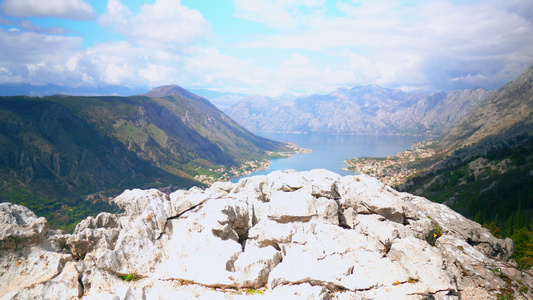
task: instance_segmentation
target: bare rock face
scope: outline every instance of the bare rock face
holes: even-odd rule
[[[79,274],[74,264],[74,259],[71,254],[65,253],[51,249],[46,241],[48,230],[48,224],[44,218],[37,218],[33,212],[23,206],[7,203],[0,203],[0,299],[70,299],[77,298],[83,295],[78,279]]]
[[[518,270],[510,258],[513,246],[512,241],[497,239],[478,224],[466,219],[445,206],[405,193],[400,193],[370,177],[362,175],[344,177],[325,170],[315,170],[307,172],[286,171],[242,179],[237,183],[217,183],[205,190],[194,188],[166,195],[156,190],[138,190],[126,191],[114,200],[125,212],[118,215],[103,213],[80,222],[72,235],[48,230],[46,221],[22,206],[0,203],[0,299],[242,299],[467,299],[473,295],[481,299],[513,296],[517,299],[533,299],[533,277],[529,272]]]

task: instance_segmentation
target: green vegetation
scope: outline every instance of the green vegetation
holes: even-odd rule
[[[504,147],[489,152],[482,156],[476,156],[431,173],[418,176],[411,179],[411,185],[404,190],[415,193],[440,203],[446,202],[448,206],[488,228],[498,238],[512,238],[515,246],[512,258],[516,260],[519,266],[526,269],[533,266],[533,194],[531,188],[533,184],[533,150],[533,141],[529,140],[518,147]],[[455,151],[463,152],[469,150],[462,148]]]
[[[200,159],[192,161],[187,164],[182,164],[174,163],[171,167],[176,169],[193,177],[197,175],[203,175],[213,177],[220,177],[227,166],[221,165],[216,165],[208,162],[208,161]]]
[[[272,152],[268,154],[267,157],[269,159],[284,158],[288,157],[288,155],[282,152]]]
[[[128,274],[120,274],[119,277],[125,281],[129,282],[131,281],[135,281],[142,278],[134,273],[130,273]]]
[[[434,220],[429,216],[428,215],[428,219],[430,219],[434,226],[434,229],[426,239],[426,240],[430,245],[435,246],[437,239],[442,236],[442,229],[440,225]]]
[[[71,198],[66,197],[61,199],[50,198],[38,195],[20,187],[7,184],[0,191],[0,202],[9,202],[22,205],[32,209],[37,216],[42,216],[46,218],[49,224],[51,229],[61,229],[67,232],[72,232],[76,224],[88,216],[95,216],[101,212],[119,213],[119,208],[115,205],[111,205],[102,201],[85,201],[81,199]]]
[[[247,291],[246,289],[246,294],[249,295],[257,294],[262,295],[264,294],[264,292],[260,290],[252,289],[248,289]]]

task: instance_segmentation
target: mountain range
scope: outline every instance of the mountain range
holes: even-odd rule
[[[252,132],[305,132],[347,134],[378,135],[393,135],[418,134],[439,135],[446,131],[457,121],[468,114],[479,104],[489,98],[492,92],[482,89],[476,89],[428,94],[424,93],[410,93],[397,89],[389,89],[374,85],[349,88],[339,88],[328,94],[322,95],[318,94],[297,97],[293,95],[286,94],[273,98],[262,96],[248,96],[243,98],[234,105],[222,108],[228,115]]]
[[[226,92],[221,92],[205,89],[193,88],[189,88],[188,90],[202,97],[206,98],[217,107],[223,111],[227,111],[229,108],[248,96],[248,95],[240,93]]]
[[[341,87],[328,94],[315,94],[308,96],[298,96],[287,93],[274,97],[215,91],[195,88],[186,90],[189,95],[197,95],[205,98],[233,119],[250,131],[255,132],[306,132],[348,134],[391,135],[420,134],[437,136],[445,132],[457,121],[469,113],[475,106],[489,98],[492,92],[481,89],[476,89],[428,94],[424,93],[410,93],[397,89],[389,89],[374,85],[347,88]],[[116,95],[127,96],[147,93],[142,89],[133,89],[121,86],[108,86],[96,88],[76,88],[53,85],[37,86],[26,84],[1,84],[0,95],[26,95],[30,96],[67,95],[89,96]]]
[[[151,90],[146,94],[128,97],[108,96],[95,97],[67,96],[28,97],[24,96],[0,97],[0,201],[13,201],[30,206],[38,213],[68,210],[68,207],[79,206],[79,198],[99,192],[110,195],[132,187],[188,187],[201,184],[192,178],[198,174],[209,174],[213,169],[237,167],[246,161],[264,160],[266,151],[275,151],[284,144],[255,136],[237,124],[208,101],[177,86],[166,86]]]

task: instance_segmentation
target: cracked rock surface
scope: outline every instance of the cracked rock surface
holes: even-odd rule
[[[398,192],[365,175],[343,176],[324,170],[314,170],[309,172],[277,171],[268,175],[245,178],[236,183],[217,183],[206,189],[181,190],[168,195],[155,190],[128,190],[113,200],[125,211],[118,215],[103,213],[80,222],[72,235],[49,230],[45,219],[37,217],[25,207],[8,203],[0,203],[0,299],[260,299],[470,299],[494,299],[501,295],[523,299],[533,299],[533,277],[530,272],[518,270],[510,258],[513,246],[512,241],[497,239],[478,224],[465,218],[443,205],[410,194]],[[134,273],[137,279],[129,281],[122,279]]]

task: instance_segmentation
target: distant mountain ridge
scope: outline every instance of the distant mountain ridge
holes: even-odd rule
[[[221,92],[205,89],[192,88],[188,91],[190,91],[198,95],[208,99],[212,103],[220,109],[225,112],[232,106],[239,102],[244,98],[249,95],[239,93],[225,92]]]
[[[145,88],[131,88],[123,86],[113,85],[98,87],[89,86],[87,87],[76,87],[60,86],[52,84],[41,85],[37,85],[17,83],[5,83],[0,85],[0,96],[19,96],[23,95],[30,96],[49,96],[57,94],[84,96],[107,96],[111,95],[120,96],[130,96],[145,93],[147,89]]]
[[[489,98],[492,92],[480,89],[429,94],[419,93],[408,93],[398,89],[389,89],[374,85],[350,88],[339,88],[332,92],[324,95],[316,94],[310,96],[292,97],[279,97],[273,98],[262,96],[247,96],[234,105],[223,110],[231,117],[251,131],[258,132],[304,132],[383,135],[422,134],[440,135],[472,110],[477,105]]]
[[[37,86],[28,84],[0,84],[0,95],[14,95],[47,96],[56,94],[86,96],[117,95],[125,96],[136,95],[143,95],[151,97],[161,97],[165,95],[180,95],[201,101],[208,98],[210,105],[214,105],[249,130],[253,132],[315,132],[319,133],[387,135],[420,134],[438,135],[442,134],[477,105],[489,97],[490,91],[479,89],[429,94],[419,93],[408,93],[398,89],[389,89],[374,85],[354,87],[350,89],[342,87],[324,95],[318,94],[298,96],[287,93],[274,97],[215,91],[204,89],[191,89],[187,90],[175,85],[157,87],[148,92],[143,89],[133,89],[121,86],[109,86],[92,88],[86,87],[73,88],[54,85]]]

